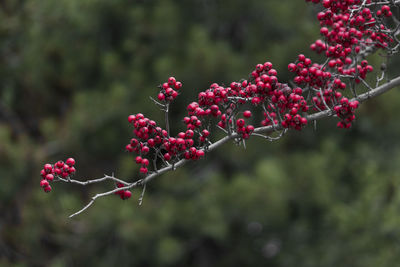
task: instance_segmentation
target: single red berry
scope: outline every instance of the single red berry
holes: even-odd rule
[[[196,156],[200,158],[201,157],[203,157],[205,153],[204,152],[203,150],[197,150],[196,152]]]
[[[182,87],[182,83],[180,82],[176,82],[174,86],[176,90],[178,90]]]
[[[129,115],[128,118],[128,122],[131,123],[135,121],[136,117],[135,115]]]
[[[159,93],[157,97],[158,99],[158,100],[162,101],[165,100],[165,95],[163,93]]]
[[[138,156],[135,158],[135,162],[138,164],[141,164],[142,162],[142,157]]]
[[[45,178],[45,179],[49,181],[53,181],[54,179],[54,175],[52,174],[47,174]]]
[[[42,179],[40,182],[40,186],[43,187],[43,188],[48,186],[49,184],[49,183],[46,179]]]
[[[204,129],[202,132],[202,136],[207,137],[209,136],[210,132],[208,130]]]
[[[147,154],[149,151],[150,150],[148,146],[143,146],[141,150],[141,151],[143,154]]]
[[[75,162],[74,158],[69,158],[66,160],[66,164],[70,166],[74,166]]]
[[[171,86],[175,85],[176,81],[175,77],[169,77],[168,80],[168,84]]]
[[[252,115],[251,111],[247,110],[243,112],[243,116],[246,118],[250,118]]]
[[[171,159],[171,155],[169,153],[165,153],[164,155],[164,159],[167,161],[169,161]]]
[[[146,174],[147,174],[148,170],[146,167],[141,167],[140,170],[141,173]]]
[[[130,198],[132,194],[129,190],[124,190],[126,191],[122,191],[121,195],[120,193],[121,199],[126,200],[124,199],[128,199]]]
[[[68,172],[71,174],[74,174],[76,171],[75,167],[70,167]]]
[[[169,88],[169,87],[168,83],[163,83],[162,88],[165,89]]]
[[[48,186],[44,187],[44,192],[49,193],[52,189],[50,185],[46,185]]]
[[[250,134],[254,131],[254,126],[253,125],[250,125],[246,126],[246,131],[249,135]]]
[[[242,119],[238,119],[236,122],[237,126],[239,127],[243,127],[245,125],[245,121]]]
[[[52,171],[52,165],[50,164],[45,164],[44,167],[45,172],[47,173],[51,173]]]

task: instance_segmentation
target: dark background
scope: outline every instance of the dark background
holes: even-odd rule
[[[88,211],[70,220],[68,216],[85,205],[93,194],[112,188],[112,183],[85,187],[55,183],[51,193],[45,194],[39,186],[42,164],[73,156],[77,161],[77,179],[99,178],[105,173],[132,180],[136,178],[137,166],[124,149],[132,134],[126,118],[129,114],[141,112],[162,124],[162,113],[148,98],[157,94],[157,86],[172,75],[183,83],[182,93],[172,108],[172,130],[176,133],[185,127],[181,121],[187,104],[196,99],[196,94],[214,82],[225,84],[245,78],[258,62],[272,61],[282,82],[292,78],[286,66],[301,52],[318,60],[308,47],[320,35],[315,7],[298,0],[239,1],[229,0],[178,1],[158,0],[133,1],[123,0],[3,0],[0,4],[0,266],[295,266],[299,267],[328,266],[398,266],[400,259],[400,122],[399,117],[400,93],[398,88],[362,105],[351,130],[337,130],[334,117],[318,122],[316,130],[311,125],[301,132],[291,132],[279,141],[272,143],[254,137],[247,143],[247,150],[230,143],[207,155],[205,159],[159,177],[148,185],[143,206],[138,206],[139,191],[133,191],[133,199],[123,201],[114,196],[99,199]],[[398,76],[399,59],[389,65],[390,77]],[[380,57],[375,55],[369,59],[379,71]]]

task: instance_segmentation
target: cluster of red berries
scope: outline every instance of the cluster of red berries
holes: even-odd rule
[[[119,195],[122,200],[124,200],[129,199],[132,195],[131,191],[127,190],[121,190],[117,191],[113,194]],[[118,183],[120,182],[116,183],[117,188],[121,188],[125,186],[123,183]]]
[[[202,126],[202,123],[200,119],[196,116],[193,115],[189,117],[184,117],[183,121],[186,125],[188,130],[194,130]]]
[[[277,72],[273,67],[272,63],[257,64],[249,79],[238,82],[233,82],[228,86],[224,86],[214,83],[206,90],[198,94],[198,101],[190,103],[187,107],[188,116],[184,117],[183,121],[186,126],[186,130],[173,137],[165,130],[157,126],[155,122],[146,118],[141,114],[129,116],[129,122],[133,124],[135,128],[133,132],[135,136],[125,148],[129,151],[139,154],[135,159],[136,163],[141,165],[140,172],[144,174],[148,173],[149,160],[145,157],[151,153],[165,162],[176,161],[182,158],[195,160],[203,156],[207,148],[207,142],[210,134],[209,129],[213,119],[217,119],[216,124],[221,128],[235,131],[244,139],[248,139],[254,130],[254,126],[245,120],[252,118],[252,113],[248,110],[244,111],[242,118],[238,117],[241,106],[250,103],[254,106],[262,106],[264,110],[264,118],[260,124],[264,126],[274,126],[301,130],[307,123],[306,115],[309,107],[303,94],[304,90],[311,97],[314,110],[323,110],[336,107],[337,114],[341,121],[337,126],[345,128],[349,127],[354,119],[354,111],[357,106],[354,101],[346,105],[346,99],[338,90],[345,90],[346,84],[342,77],[354,77],[357,83],[373,70],[365,59],[359,64],[355,64],[356,55],[372,47],[387,47],[393,40],[385,33],[387,29],[382,25],[377,25],[376,16],[381,14],[390,17],[390,8],[382,6],[379,12],[373,12],[367,7],[361,5],[372,1],[348,0],[305,0],[315,3],[321,3],[326,9],[317,15],[321,26],[320,34],[324,37],[316,41],[311,45],[311,49],[318,53],[324,53],[328,59],[326,63],[322,65],[315,63],[309,58],[300,54],[295,62],[288,65],[289,70],[297,75],[293,80],[297,85],[303,87],[292,88],[278,81]],[[173,77],[169,77],[168,82],[162,83],[158,99],[165,103],[172,102],[178,95],[178,91],[183,85]]]
[[[182,83],[178,81],[173,77],[169,77],[168,82],[163,83],[160,87],[161,89],[157,97],[159,99],[157,100],[163,101],[170,102],[174,100],[178,95],[178,90],[181,89],[182,85]]]
[[[278,81],[277,72],[270,61],[256,65],[249,78],[238,82],[232,82],[228,87],[214,83],[206,90],[198,94],[198,101],[190,103],[187,107],[188,116],[182,118],[187,130],[178,133],[174,138],[167,130],[157,126],[155,121],[149,119],[140,113],[128,116],[128,122],[134,126],[133,137],[126,147],[126,151],[136,153],[135,162],[140,165],[140,173],[147,175],[149,171],[149,158],[153,158],[154,168],[157,168],[158,160],[163,160],[164,166],[182,159],[198,160],[204,156],[210,144],[210,129],[213,121],[228,134],[237,133],[240,139],[248,139],[256,129],[249,121],[253,114],[250,110],[241,111],[241,106],[250,105],[263,110],[264,118],[260,125],[300,130],[308,123],[306,115],[309,109],[306,99],[311,99],[310,103],[315,111],[333,109],[340,120],[336,125],[340,128],[350,128],[355,118],[354,112],[359,106],[358,100],[351,101],[338,91],[347,89],[342,79],[354,79],[356,83],[361,82],[373,69],[366,59],[357,64],[359,58],[378,48],[388,49],[393,40],[390,34],[394,33],[383,24],[385,19],[392,16],[391,8],[383,2],[368,0],[305,0],[308,2],[321,3],[325,9],[317,15],[321,27],[320,32],[322,38],[315,41],[310,47],[314,52],[324,54],[327,59],[324,64],[313,63],[311,59],[300,53],[296,61],[288,65],[289,71],[295,74],[293,88],[286,84]],[[45,164],[41,174],[43,178],[40,183],[45,192],[51,192],[50,182],[56,179],[69,179],[76,171],[74,167],[75,161],[72,157],[65,161],[59,161],[54,164]],[[166,108],[179,94],[182,84],[173,77],[169,77],[167,82],[160,85],[160,91],[157,98]],[[118,189],[115,193],[122,199],[128,199],[133,194],[128,190]],[[124,183],[116,183],[117,188],[125,187]]]
[[[369,0],[364,1],[358,0],[312,0],[313,3],[321,3],[326,9],[318,14],[317,18],[320,22],[321,27],[320,32],[324,39],[318,40],[311,45],[311,49],[318,53],[325,51],[325,56],[331,59],[324,66],[313,64],[314,69],[304,68],[311,64],[310,60],[299,58],[301,65],[292,63],[288,66],[290,71],[295,72],[298,76],[293,80],[298,84],[309,86],[316,92],[316,96],[312,97],[315,110],[322,110],[333,107],[342,102],[346,102],[347,98],[342,98],[342,94],[336,91],[336,89],[346,89],[346,84],[339,78],[342,76],[353,77],[356,83],[360,83],[361,79],[365,79],[368,73],[373,72],[373,67],[369,65],[367,60],[363,60],[360,64],[355,64],[357,55],[372,48],[386,48],[394,41],[388,34],[389,30],[381,22],[379,17],[383,16],[388,17],[393,16],[389,6],[380,4],[372,5],[373,1]],[[338,123],[338,127],[343,128],[347,128],[351,126],[351,121],[355,119],[354,112],[354,108],[343,108],[339,105],[340,112],[342,121]],[[353,102],[353,106],[357,106]]]
[[[302,95],[303,91],[301,88],[296,88],[292,89],[286,84],[282,84],[280,90],[275,90],[273,95],[271,99],[272,103],[267,106],[268,113],[264,113],[265,119],[263,125],[273,125],[271,119],[272,119],[274,124],[276,124],[276,111],[283,115],[283,118],[281,123],[282,127],[286,128],[290,128],[298,130],[302,130],[300,129],[307,124],[307,119],[298,114],[302,112],[307,112],[309,108],[306,101]]]
[[[132,138],[129,144],[125,147],[128,152],[134,152],[140,155],[135,158],[135,162],[141,165],[140,169],[140,173],[147,174],[148,172],[149,159],[143,157],[149,153],[150,149],[161,145],[165,139],[168,135],[167,131],[157,126],[156,122],[147,118],[143,114],[139,113],[135,115],[130,115],[128,118],[128,122],[134,126],[133,134],[138,138]]]
[[[392,13],[389,6],[387,5],[383,5],[380,10],[378,10],[376,14],[378,15],[376,16],[380,16],[391,17],[392,15]]]
[[[62,179],[70,178],[74,173],[75,175],[76,170],[74,166],[76,161],[72,158],[68,158],[65,163],[63,161],[59,161],[52,165],[53,164],[46,163],[43,168],[40,172],[41,177],[42,175],[42,180],[40,181],[40,185],[46,193],[50,192],[52,189],[49,183],[50,182],[51,182],[56,178],[64,178]]]
[[[240,134],[243,139],[248,139],[253,132],[254,130],[254,126],[252,125],[246,125],[245,120],[246,119],[240,118],[236,120],[237,129],[237,133]],[[247,110],[243,112],[243,117],[248,118],[250,118],[252,115],[251,111]]]
[[[224,86],[214,83],[206,90],[199,93],[197,102],[190,103],[187,107],[188,116],[184,117],[183,121],[186,126],[186,132],[181,132],[175,137],[170,136],[167,131],[157,126],[155,122],[146,118],[142,114],[132,115],[127,119],[134,125],[134,137],[126,147],[128,151],[139,154],[135,159],[136,163],[141,165],[140,172],[144,174],[148,173],[149,160],[145,157],[150,153],[155,154],[164,161],[175,161],[182,158],[195,160],[203,156],[206,149],[209,136],[210,124],[213,118],[217,119],[216,124],[222,128],[235,131],[244,139],[248,139],[254,130],[254,126],[245,121],[253,116],[249,110],[243,111],[243,118],[237,117],[241,106],[250,103],[254,106],[262,106],[264,110],[264,119],[260,122],[264,126],[278,126],[300,130],[308,123],[306,117],[309,107],[303,93],[305,89],[311,97],[314,110],[324,110],[328,108],[334,108],[341,121],[337,126],[345,128],[349,127],[354,119],[354,111],[358,105],[353,101],[346,105],[346,99],[338,90],[345,90],[346,84],[342,77],[354,77],[357,83],[366,78],[367,73],[372,72],[372,68],[365,59],[359,64],[355,64],[357,55],[373,47],[384,48],[393,40],[385,33],[387,29],[381,24],[377,25],[377,15],[390,16],[390,8],[383,6],[375,13],[369,8],[361,5],[372,1],[348,0],[310,0],[314,3],[321,3],[326,9],[317,15],[321,26],[320,32],[323,38],[316,41],[311,45],[311,49],[318,53],[324,53],[328,59],[326,63],[322,65],[315,63],[301,53],[295,62],[288,65],[288,69],[295,74],[294,82],[299,86],[303,87],[292,88],[278,81],[277,72],[273,67],[272,63],[257,64],[249,79],[238,82],[233,82],[228,86]],[[158,99],[167,103],[175,99],[178,95],[178,91],[183,85],[173,77],[169,77],[168,82],[162,83]]]
[[[128,122],[134,126],[133,133],[135,136],[126,147],[127,152],[134,152],[139,155],[135,157],[135,162],[140,165],[140,172],[144,174],[148,173],[149,158],[145,158],[152,152],[159,156],[165,161],[170,161],[180,157],[196,160],[204,156],[204,150],[196,148],[194,139],[195,135],[195,129],[199,137],[199,142],[204,143],[210,134],[208,130],[204,129],[200,132],[196,130],[202,126],[202,122],[197,116],[193,115],[184,118],[184,121],[187,126],[186,132],[180,132],[176,137],[171,137],[167,131],[157,126],[156,122],[145,117],[142,113],[128,116]],[[157,98],[160,100],[171,101],[177,97],[176,91],[172,87],[178,90],[182,87],[182,83],[176,81],[175,77],[170,77],[167,82],[162,85],[162,90]],[[214,106],[208,110],[201,113],[202,117],[206,111],[208,115],[214,113]],[[187,108],[195,110],[198,106],[197,102],[192,104],[194,105]],[[190,110],[189,113],[194,114]]]
[[[340,105],[334,107],[334,108],[336,115],[342,120],[337,123],[337,127],[342,128],[350,128],[351,126],[351,122],[355,119],[354,110],[358,108],[359,102],[356,100],[350,102],[347,98],[343,97],[340,101]]]
[[[322,94],[319,92],[317,92],[316,96],[313,97],[312,101],[313,101],[315,105],[314,110],[324,110],[332,106],[334,106],[338,104],[339,100],[342,96],[343,95],[339,92],[335,91],[331,89],[325,89]]]
[[[297,85],[308,86],[316,88],[320,87],[324,87],[328,85],[332,82],[332,73],[324,68],[320,65],[315,63],[313,65],[311,59],[307,58],[302,54],[300,54],[297,61],[294,63],[290,63],[288,66],[289,71],[298,74],[294,79],[294,81]],[[346,83],[340,83],[339,85],[343,90],[346,86]]]

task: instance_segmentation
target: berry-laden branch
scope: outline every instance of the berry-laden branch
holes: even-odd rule
[[[294,74],[294,80],[289,84],[278,81],[277,72],[271,63],[258,64],[247,80],[232,83],[228,86],[222,86],[214,83],[206,90],[199,93],[197,101],[190,103],[187,107],[188,116],[182,119],[187,129],[174,136],[170,131],[169,110],[182,88],[182,83],[171,77],[161,85],[157,100],[151,98],[154,102],[165,113],[165,130],[142,114],[130,115],[127,120],[133,127],[134,136],[126,147],[127,152],[136,154],[134,161],[140,166],[138,177],[127,181],[108,175],[98,179],[83,181],[72,179],[76,171],[74,159],[70,158],[65,162],[59,161],[54,164],[45,164],[41,174],[43,178],[40,183],[46,193],[51,191],[50,182],[59,181],[84,185],[103,182],[109,180],[114,182],[114,187],[108,191],[96,194],[87,205],[69,217],[80,214],[92,205],[98,198],[115,194],[122,199],[129,199],[132,194],[130,190],[136,187],[144,187],[138,202],[141,205],[147,183],[166,172],[174,170],[189,161],[201,159],[209,152],[230,141],[245,146],[245,141],[252,136],[262,137],[270,141],[278,140],[290,129],[301,130],[310,122],[333,116],[338,118],[337,128],[350,128],[355,118],[355,111],[361,103],[400,85],[400,76],[391,80],[387,79],[385,67],[387,59],[399,52],[400,44],[398,37],[400,33],[399,11],[400,1],[344,0],[305,0],[323,6],[317,17],[321,26],[320,33],[322,38],[311,44],[310,49],[325,56],[325,62],[316,63],[301,53],[296,61],[288,64],[288,70]],[[365,78],[374,70],[365,57],[378,51],[385,61],[382,65],[373,87]],[[260,123],[252,120],[253,112],[261,112],[265,117]],[[214,133],[220,130],[226,135],[215,142]]]

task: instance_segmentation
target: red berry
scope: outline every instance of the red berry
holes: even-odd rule
[[[143,146],[141,150],[141,151],[143,154],[147,154],[149,151],[150,150],[148,146]]]
[[[148,166],[149,164],[149,160],[147,159],[142,159],[142,163],[144,166]]]
[[[168,83],[163,83],[162,88],[165,89],[169,88],[169,87]]]
[[[74,167],[70,167],[69,169],[69,173],[72,174],[73,174],[77,171],[76,170]]]
[[[126,200],[124,199],[129,199],[131,197],[132,193],[130,191],[126,190],[124,192],[123,190],[121,194],[120,195],[121,199]]]
[[[203,157],[205,153],[204,152],[203,150],[197,150],[196,152],[196,156],[199,157]]]
[[[182,87],[182,83],[180,82],[176,82],[174,87],[175,87],[176,90],[178,90]]]
[[[50,164],[45,164],[44,167],[45,172],[47,173],[51,173],[52,171],[52,165]]]
[[[66,160],[66,164],[70,166],[73,166],[75,164],[75,160],[73,158],[69,158]]]
[[[162,101],[165,100],[165,95],[163,93],[159,93],[157,97],[158,99],[158,100]]]
[[[138,156],[135,158],[135,162],[138,164],[141,164],[142,162],[142,157]]]
[[[210,132],[208,130],[204,129],[202,132],[202,136],[207,137],[209,136]]]
[[[246,118],[250,118],[252,115],[251,111],[247,110],[243,112],[243,116]]]
[[[171,155],[169,153],[165,153],[164,155],[164,159],[167,161],[169,161],[171,159]]]
[[[135,121],[136,117],[135,115],[129,115],[128,118],[128,122],[131,123]]]
[[[177,80],[173,77],[169,77],[168,80],[168,84],[171,86],[175,85],[176,81]]]
[[[42,179],[40,182],[40,186],[43,187],[43,188],[48,186],[49,184],[49,183],[46,179]]]
[[[49,193],[52,189],[50,185],[46,185],[48,186],[44,187],[44,192]]]
[[[49,181],[53,181],[54,179],[54,178],[53,174],[47,174],[45,178],[45,179]]]
[[[249,135],[250,134],[254,131],[254,126],[253,125],[250,125],[246,126],[246,131]]]
[[[242,119],[238,119],[236,122],[237,126],[239,127],[243,127],[245,125],[245,121]]]

